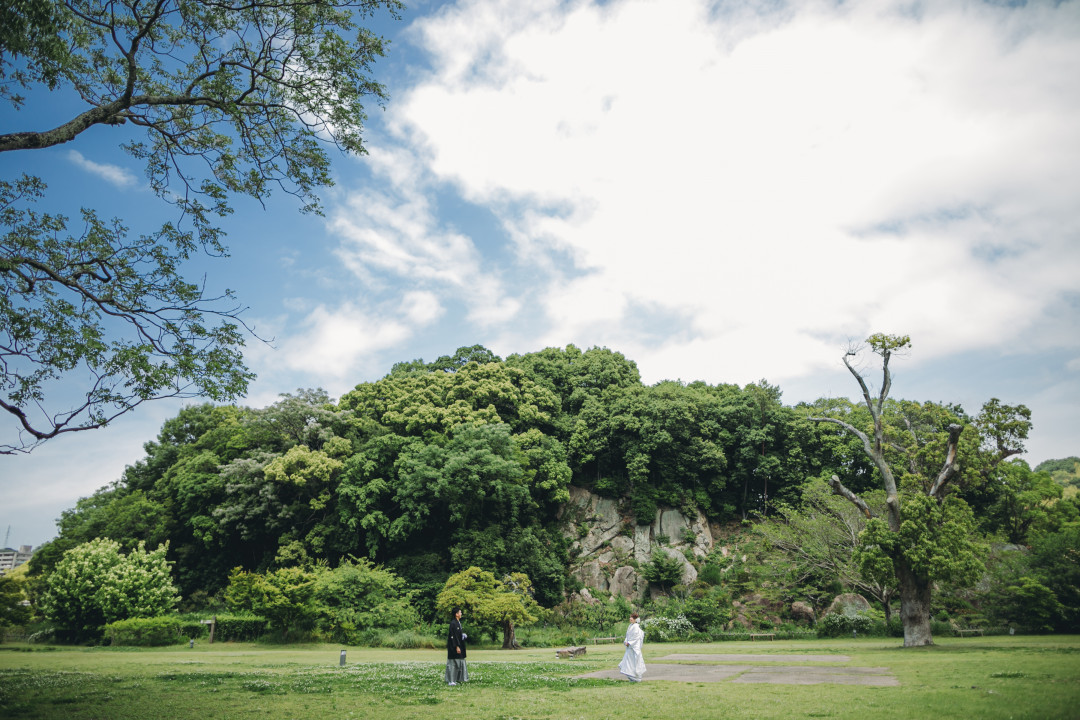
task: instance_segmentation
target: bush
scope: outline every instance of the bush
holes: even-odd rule
[[[645,635],[646,642],[665,642],[689,639],[695,632],[694,625],[682,614],[672,618],[660,616],[648,618],[640,622]]]
[[[134,618],[108,623],[105,627],[105,636],[112,645],[133,646],[160,646],[176,644],[184,640],[180,632],[181,623],[180,619],[174,616],[161,616],[152,618]]]
[[[849,636],[853,633],[871,635],[875,624],[873,619],[867,615],[859,614],[853,615],[835,613],[826,615],[818,621],[815,628],[819,638],[832,638]]]
[[[397,649],[433,649],[436,647],[435,642],[431,637],[415,630],[402,630],[389,635],[383,640],[384,646]]]
[[[215,640],[224,641],[254,641],[267,631],[268,622],[266,618],[253,615],[240,615],[221,615],[216,617]]]
[[[179,616],[179,622],[178,633],[182,638],[197,639],[207,637],[209,633],[209,624],[204,624],[201,618],[188,616]]]
[[[726,598],[708,594],[701,597],[692,597],[686,600],[683,606],[684,615],[698,631],[704,631],[709,627],[725,625],[731,618],[731,609],[728,605],[722,606],[720,601]]]
[[[105,624],[126,619],[159,616],[171,611],[179,599],[171,580],[170,563],[165,559],[168,543],[148,552],[142,542],[128,554],[122,553],[120,544],[112,540],[98,538],[66,551],[46,580],[46,588],[39,605],[46,619],[54,623],[59,634],[66,639],[77,641],[98,640]]]
[[[705,583],[712,586],[717,586],[721,584],[723,580],[723,570],[715,564],[709,563],[702,570],[698,576],[698,581]]]

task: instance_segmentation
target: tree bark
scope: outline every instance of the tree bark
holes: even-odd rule
[[[502,649],[521,649],[521,645],[517,642],[516,638],[514,625],[511,620],[504,620],[503,625],[503,633],[504,637],[503,642]]]
[[[928,579],[921,577],[902,561],[897,561],[896,570],[901,600],[901,618],[904,630],[904,647],[914,647],[932,645],[933,641],[930,624],[931,583]]]

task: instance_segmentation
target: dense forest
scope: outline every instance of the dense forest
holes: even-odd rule
[[[123,553],[165,547],[182,610],[195,611],[237,602],[255,577],[293,568],[375,573],[412,608],[399,618],[432,620],[449,577],[476,567],[496,578],[521,577],[540,610],[561,607],[580,586],[569,573],[568,534],[559,517],[572,485],[619,500],[628,519],[648,523],[661,506],[702,513],[748,552],[737,572],[727,573],[731,559],[705,558],[695,588],[666,588],[660,599],[706,628],[732,620],[731,604],[747,594],[820,605],[841,591],[859,591],[889,615],[890,582],[861,558],[855,534],[814,555],[822,526],[863,528],[856,513],[825,486],[835,474],[849,490],[880,501],[880,482],[859,438],[815,418],[838,418],[856,428],[872,423],[866,407],[838,397],[788,407],[779,388],[762,380],[745,386],[667,381],[645,386],[633,361],[610,349],[568,347],[500,358],[478,345],[435,360],[397,363],[383,379],[358,385],[335,401],[321,390],[297,390],[264,409],[209,404],[188,406],[171,419],[118,481],[81,500],[58,520],[59,536],[33,556],[31,574],[47,579],[69,551],[97,538],[109,538]],[[1018,458],[1031,425],[1028,409],[991,399],[973,416],[957,405],[889,399],[882,405],[888,452],[895,453],[901,491],[917,490],[941,463],[951,425],[960,424],[958,474],[949,487],[979,543],[978,581],[951,587],[944,575],[935,598],[935,613],[980,613],[982,618],[1038,630],[1080,630],[1080,519],[1076,457],[1032,469]],[[821,562],[840,553],[842,562]]]

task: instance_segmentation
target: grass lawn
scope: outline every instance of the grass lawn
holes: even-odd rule
[[[339,668],[340,645],[274,647],[254,644],[203,644],[162,649],[56,648],[12,644],[0,645],[0,718],[116,719],[353,718],[400,720],[411,718],[527,719],[688,718],[756,719],[761,718],[1080,718],[1080,636],[941,638],[934,647],[904,650],[897,640],[874,639],[645,645],[646,664],[672,654],[831,654],[848,656],[844,666],[888,668],[900,683],[895,687],[869,687],[835,684],[796,685],[658,681],[638,684],[573,676],[616,666],[622,645],[591,646],[585,659],[556,660],[554,649],[511,651],[469,649],[470,683],[450,689],[442,681],[445,651],[347,648],[347,665]]]

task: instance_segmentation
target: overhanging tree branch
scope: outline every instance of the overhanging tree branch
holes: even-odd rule
[[[38,214],[22,206],[42,196],[46,185],[36,178],[0,182],[0,316],[0,410],[6,411],[19,437],[9,441],[0,436],[0,453],[24,451],[60,433],[101,426],[150,398],[202,396],[225,401],[242,396],[252,375],[243,364],[244,329],[252,335],[229,291],[215,297],[179,276],[179,267],[197,248],[214,255],[227,254],[215,220],[231,214],[230,200],[237,192],[263,203],[275,188],[302,199],[302,212],[320,212],[319,189],[332,184],[327,146],[362,155],[366,102],[384,103],[386,90],[371,77],[374,61],[383,54],[384,40],[356,23],[382,9],[397,17],[399,0],[254,0],[235,3],[206,0],[22,0],[35,11],[26,15],[0,8],[0,97],[17,107],[25,102],[11,88],[42,86],[80,98],[86,106],[45,130],[21,130],[0,135],[0,154],[46,148],[78,140],[91,127],[129,123],[146,132],[122,148],[145,166],[151,190],[178,210],[179,220],[132,241],[119,221],[102,222],[92,210],[82,209],[87,230],[80,236],[68,235],[64,216]],[[75,377],[83,378],[82,398],[57,413],[47,401],[51,389]]]

